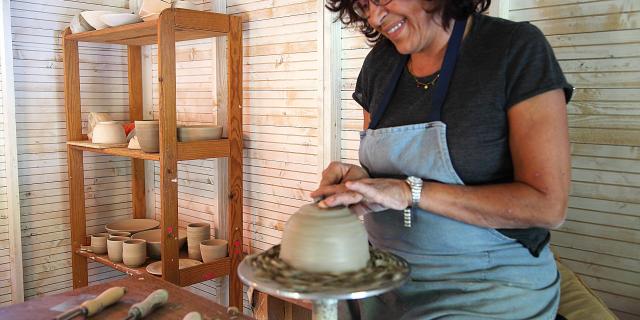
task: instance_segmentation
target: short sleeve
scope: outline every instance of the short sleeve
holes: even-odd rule
[[[370,60],[369,56],[367,56],[359,73],[356,83],[354,91],[352,97],[359,105],[363,107],[363,109],[369,112],[369,103],[370,99],[367,93],[367,87],[369,86],[367,72],[370,70],[367,66]]]
[[[507,58],[506,83],[506,105],[507,109],[525,100],[548,91],[556,89],[563,89],[567,103],[570,99],[574,88],[566,80],[550,45],[540,30],[530,23],[521,23],[514,31],[511,40],[511,44]]]

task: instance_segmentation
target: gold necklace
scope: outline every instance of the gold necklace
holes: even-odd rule
[[[437,72],[435,77],[430,81],[424,83],[420,81],[410,72],[411,64],[410,66],[411,60],[410,59],[407,65],[409,73],[415,81],[418,88],[422,87],[424,90],[428,90],[430,88],[435,85],[436,82],[439,78],[440,74],[441,73]]]

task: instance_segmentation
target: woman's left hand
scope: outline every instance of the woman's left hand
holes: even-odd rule
[[[360,216],[368,213],[381,211],[389,209],[402,210],[411,205],[411,194],[409,186],[405,181],[397,179],[361,179],[356,181],[349,181],[345,183],[345,187],[353,192],[337,193],[328,197],[318,204],[322,207],[332,207],[342,205],[349,206],[354,213]]]

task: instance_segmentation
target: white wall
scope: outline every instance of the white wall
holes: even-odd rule
[[[8,205],[7,196],[7,174],[5,150],[6,137],[4,120],[5,116],[3,101],[0,98],[0,305],[10,304],[12,300],[11,271],[11,261],[9,243]],[[2,87],[0,82],[0,96],[2,96]],[[2,76],[0,73],[0,81],[2,81]]]
[[[552,234],[552,241],[564,263],[578,274],[616,313],[622,319],[640,319],[640,75],[640,2],[631,0],[593,1],[586,3],[570,0],[518,0],[509,2],[509,17],[513,20],[529,20],[544,32],[552,46],[569,82],[576,87],[573,100],[568,107],[572,158],[572,184],[567,221],[561,228]]]

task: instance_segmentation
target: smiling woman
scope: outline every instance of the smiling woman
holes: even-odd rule
[[[548,247],[549,229],[556,227],[564,221],[569,186],[569,156],[566,105],[572,92],[547,41],[537,28],[527,23],[517,23],[482,15],[491,2],[480,0],[327,0],[327,9],[337,12],[342,23],[356,26],[374,45],[364,62],[352,97],[364,110],[364,130],[361,134],[359,157],[361,166],[333,163],[324,171],[320,187],[310,196],[326,198],[318,205],[331,207],[346,204],[357,214],[363,215],[370,242],[374,247],[400,255],[412,264],[412,282],[392,293],[362,302],[364,319],[428,319],[437,318],[510,319],[521,318],[554,319],[559,299],[559,279],[553,256]]]

